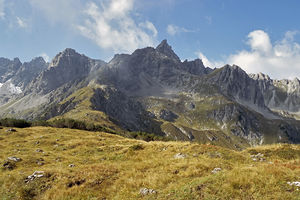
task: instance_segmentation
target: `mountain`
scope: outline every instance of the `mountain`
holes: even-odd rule
[[[216,69],[205,67],[200,59],[181,61],[167,41],[163,40],[156,48],[149,47],[138,49],[131,54],[117,54],[108,63],[90,58],[71,49],[67,49],[59,53],[49,65],[39,58],[28,63],[21,64],[16,61],[2,60],[2,66],[7,66],[7,71],[1,71],[15,86],[21,89],[12,96],[7,96],[0,106],[0,117],[15,117],[33,120],[38,119],[50,119],[62,117],[84,120],[105,126],[120,131],[142,131],[168,137],[175,140],[196,141],[202,143],[210,143],[234,149],[240,149],[250,146],[273,143],[300,143],[300,124],[298,120],[300,104],[299,100],[300,88],[298,79],[292,80],[273,80],[262,74],[248,74],[236,65],[229,65]],[[27,69],[28,72],[22,74],[20,69]]]

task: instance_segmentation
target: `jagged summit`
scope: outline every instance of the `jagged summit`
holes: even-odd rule
[[[176,60],[180,61],[179,57],[176,55],[172,49],[172,47],[168,44],[166,39],[162,41],[156,48],[157,51],[161,53],[166,55],[167,56]]]
[[[16,63],[20,63],[22,62],[18,59],[20,58],[14,58],[13,60],[7,59],[9,58],[0,57],[0,61],[1,65],[3,63],[15,62]]]
[[[207,67],[205,67],[201,59],[198,58],[192,61],[185,60],[182,64],[183,65],[183,69],[186,71],[187,71],[192,74],[196,75],[200,75],[207,74],[213,71],[211,68]]]
[[[85,56],[78,53],[73,49],[69,48],[66,48],[65,50],[59,53],[53,58],[52,62],[51,62],[49,67],[53,67],[57,66],[60,62],[64,62],[66,64],[65,62],[72,62],[72,58],[74,58],[85,57]]]
[[[36,57],[31,60],[31,62],[45,62],[44,58],[40,56],[38,57]]]
[[[63,52],[62,50],[62,54],[69,55],[73,55],[78,54],[80,53],[77,53],[75,49],[70,48],[66,48]]]
[[[261,73],[253,74],[249,74],[250,77],[255,80],[267,80],[265,81],[271,80],[269,76],[260,72]]]

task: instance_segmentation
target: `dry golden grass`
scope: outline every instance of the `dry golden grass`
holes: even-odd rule
[[[76,130],[39,127],[20,129],[15,132],[5,132],[5,129],[0,130],[0,158],[1,162],[0,179],[0,199],[101,199],[218,199],[300,199],[300,188],[288,185],[287,182],[300,181],[300,145],[274,145],[252,148],[239,152],[211,145],[202,145],[186,142],[149,142],[127,139],[120,136],[97,132],[91,132]],[[9,156],[15,156],[23,159],[11,170],[6,169],[2,166]],[[35,171],[44,171],[44,177],[35,179],[25,184],[25,178]],[[139,193],[141,188],[147,188],[154,189],[157,193],[143,196]],[[264,161],[253,161],[250,154],[264,153]],[[181,159],[173,158],[176,153],[181,153],[187,156]],[[223,169],[219,172],[213,175],[212,170],[218,167]],[[44,152],[36,152],[37,148]],[[73,163],[76,167],[68,167]],[[37,163],[44,163],[42,166]]]

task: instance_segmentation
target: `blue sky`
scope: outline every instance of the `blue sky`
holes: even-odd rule
[[[115,53],[131,53],[134,49],[149,46],[156,46],[161,40],[166,39],[182,60],[189,59],[201,58],[208,67],[220,67],[225,64],[237,64],[250,73],[262,72],[268,74],[273,78],[287,78],[300,77],[300,36],[299,32],[300,26],[300,1],[294,0],[283,1],[279,0],[147,0],[13,0],[0,0],[0,57],[14,58],[18,57],[23,61],[29,61],[34,57],[42,55],[50,60],[60,51],[68,47],[72,48],[93,58],[97,58],[109,61]]]

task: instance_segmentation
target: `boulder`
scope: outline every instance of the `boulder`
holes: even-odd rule
[[[176,153],[178,154],[174,155],[174,158],[177,159],[183,159],[187,157],[185,154],[181,153]]]
[[[223,169],[219,168],[214,168],[212,171],[213,174],[215,174],[221,171]]]
[[[147,195],[152,194],[156,194],[157,193],[154,189],[142,188],[140,190],[140,194],[144,196]]]

